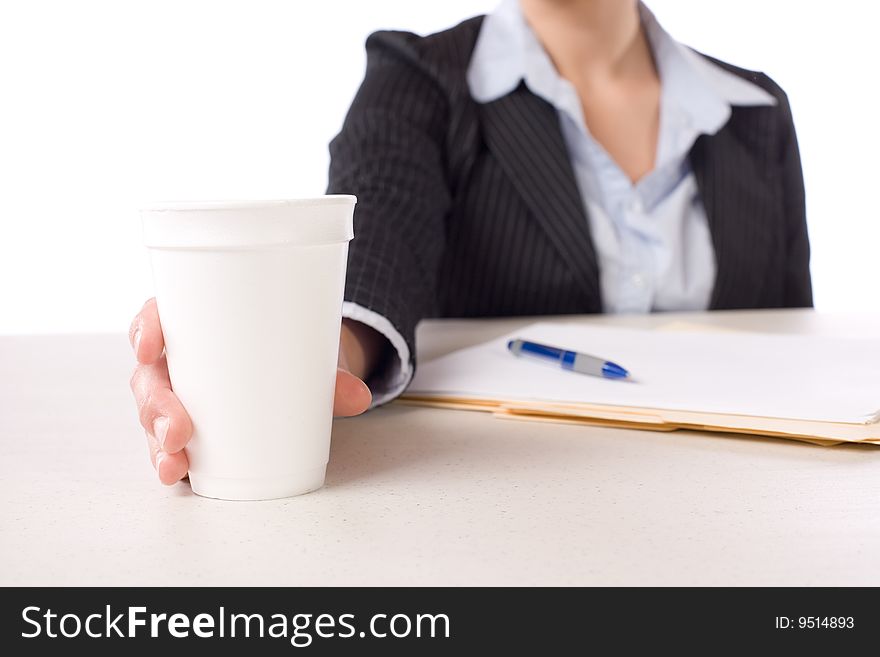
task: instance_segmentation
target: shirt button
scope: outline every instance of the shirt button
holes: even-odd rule
[[[645,284],[645,280],[643,275],[639,273],[631,275],[631,281],[634,286],[638,288],[642,288]]]
[[[632,198],[628,204],[628,208],[631,212],[636,213],[641,213],[643,210],[643,204],[639,198]]]

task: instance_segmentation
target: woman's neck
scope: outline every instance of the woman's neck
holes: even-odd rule
[[[653,75],[653,61],[647,41],[641,29],[637,0],[520,0],[523,14],[562,76],[574,82],[579,79],[641,76],[647,74]]]

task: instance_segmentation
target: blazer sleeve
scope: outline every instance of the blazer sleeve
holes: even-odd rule
[[[364,79],[352,103],[340,132],[331,143],[328,193],[353,194],[358,198],[354,216],[354,239],[350,244],[344,299],[383,317],[400,333],[408,348],[410,366],[415,364],[415,326],[421,318],[435,314],[437,276],[445,244],[445,219],[451,202],[445,169],[444,143],[448,118],[448,101],[419,52],[420,37],[410,33],[385,31],[372,34],[366,41],[367,65]]]
[[[785,307],[813,307],[813,300],[810,267],[810,247],[807,228],[805,205],[805,188],[797,139],[790,106],[787,96],[782,92],[780,100],[782,131],[782,155],[783,199],[786,227],[786,255],[784,301]]]

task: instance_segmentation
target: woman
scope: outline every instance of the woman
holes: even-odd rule
[[[335,410],[338,415],[354,415],[376,405],[402,393],[414,372],[414,325],[428,316],[482,316],[810,306],[812,302],[802,171],[786,94],[769,78],[699,55],[671,39],[645,7],[632,0],[507,0],[491,16],[474,18],[446,31],[425,37],[402,32],[379,32],[367,39],[368,72],[339,134],[332,143],[329,193],[355,193],[359,198],[347,278]],[[184,447],[192,431],[188,416],[170,388],[155,303],[150,300],[132,324],[132,341],[139,364],[131,381],[160,480],[171,484],[187,474]]]

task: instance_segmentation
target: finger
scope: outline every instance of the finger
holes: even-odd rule
[[[164,349],[164,339],[155,298],[151,298],[146,302],[141,310],[135,317],[129,329],[129,339],[138,361],[147,364],[155,362],[162,356]]]
[[[362,413],[368,409],[372,400],[371,392],[365,383],[360,379],[344,369],[338,369],[336,383],[334,403],[334,415],[338,417],[352,416]]]
[[[181,451],[191,438],[193,429],[191,419],[177,396],[171,389],[166,360],[164,356],[155,363],[147,365],[141,364],[136,367],[130,383],[137,405],[141,424],[150,435],[157,440],[157,447],[169,454],[175,454]]]
[[[160,451],[157,456],[157,473],[161,482],[166,485],[170,485],[176,483],[185,477],[188,471],[188,460],[185,452],[179,452],[175,454],[170,454]]]
[[[161,450],[156,439],[147,433],[147,439],[151,462],[156,470],[161,483],[168,485],[174,484],[186,476],[188,469],[188,460],[184,451],[176,454],[169,454]]]

